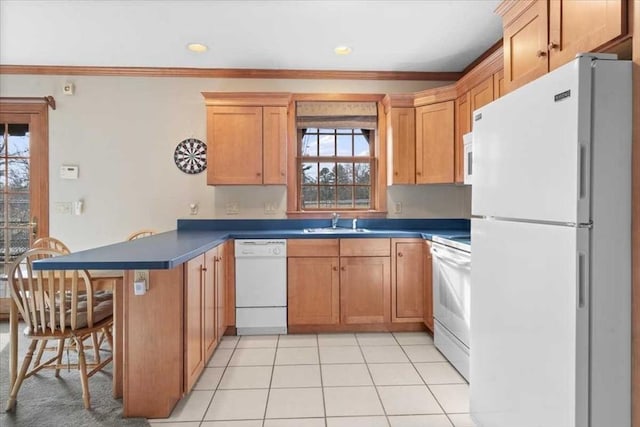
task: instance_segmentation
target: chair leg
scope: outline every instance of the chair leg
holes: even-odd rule
[[[65,346],[65,341],[67,340],[63,338],[59,340],[57,352],[56,364],[55,375],[56,377],[60,377],[59,376],[60,369],[59,366],[61,366],[63,354]]]
[[[13,386],[7,403],[6,412],[12,411],[15,407],[17,395],[23,381],[26,375],[29,366],[33,357],[33,354],[36,347],[37,341],[33,339],[29,346],[21,367],[20,371]]]
[[[94,333],[91,333],[93,349],[94,351],[94,359],[95,363],[100,363],[100,346],[97,333],[93,332]]]
[[[43,354],[46,348],[48,342],[47,340],[43,340],[41,341],[40,341],[38,350],[37,355],[34,362],[34,366],[40,365],[40,361]]]
[[[90,409],[90,396],[89,392],[86,361],[84,349],[84,345],[81,337],[75,337],[75,340],[78,353],[79,369],[83,393],[83,400],[85,409]]]

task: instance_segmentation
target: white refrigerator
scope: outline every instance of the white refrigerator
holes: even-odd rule
[[[586,54],[473,113],[473,181],[471,234],[472,238],[470,400],[471,415],[478,427],[629,427],[631,410],[631,170],[632,82],[630,61],[616,61],[614,55]]]

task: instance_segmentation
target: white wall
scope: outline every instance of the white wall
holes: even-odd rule
[[[203,91],[262,91],[368,93],[398,93],[413,92],[444,84],[436,82],[245,79],[159,78],[128,77],[0,75],[0,97],[22,97],[54,95],[58,109],[49,113],[50,215],[50,234],[65,241],[73,251],[123,240],[132,231],[142,228],[153,228],[159,231],[175,229],[177,218],[285,218],[286,188],[282,186],[242,186],[212,187],[206,185],[206,173],[192,176],[183,173],[174,166],[173,153],[176,145],[185,138],[193,137],[206,141],[206,121]],[[394,186],[389,189],[390,217],[469,217],[470,192],[462,186]],[[83,215],[60,214],[56,204],[75,201],[83,198],[85,209]],[[58,169],[64,164],[79,165],[80,174],[79,180],[61,180]],[[75,94],[69,97],[61,93],[65,82],[75,83]],[[239,211],[237,215],[226,215],[227,203],[237,203]],[[266,215],[263,208],[266,202],[276,205],[275,214]],[[189,215],[189,203],[199,204],[199,215]],[[395,201],[402,201],[402,213],[392,214]]]

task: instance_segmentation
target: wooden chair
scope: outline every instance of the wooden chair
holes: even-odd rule
[[[144,237],[150,236],[156,233],[155,230],[149,229],[144,229],[135,232],[129,235],[126,240],[129,241]]]
[[[112,360],[112,355],[99,363],[87,364],[84,349],[84,341],[95,332],[102,331],[112,348],[112,336],[109,330],[113,323],[113,299],[100,299],[94,292],[90,276],[86,270],[53,270],[33,271],[32,264],[35,260],[60,255],[58,251],[50,249],[31,249],[19,257],[10,267],[8,277],[11,296],[27,326],[24,332],[31,341],[15,382],[12,387],[7,405],[7,411],[14,410],[18,392],[24,380],[43,369],[54,369],[57,377],[61,368],[72,366],[79,369],[83,393],[84,408],[90,408],[90,396],[87,379],[100,370]],[[55,340],[59,342],[57,355],[30,368],[34,351],[38,342],[43,340]],[[72,365],[62,364],[65,339],[73,340],[78,356],[78,363]]]
[[[31,248],[48,249],[54,249],[63,254],[67,254],[71,253],[70,249],[61,241],[59,239],[52,237],[41,237],[36,240],[32,243]]]

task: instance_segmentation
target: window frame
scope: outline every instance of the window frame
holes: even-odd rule
[[[336,212],[347,218],[365,218],[386,217],[387,213],[386,150],[386,111],[383,101],[385,94],[293,94],[289,108],[288,119],[287,196],[287,216],[291,218],[326,218],[328,214]],[[371,132],[373,136],[370,141],[372,153],[371,162],[372,179],[370,196],[371,204],[370,209],[346,208],[314,208],[310,210],[302,210],[300,194],[302,190],[301,179],[299,168],[301,161],[299,134],[296,124],[296,101],[315,101],[376,102],[378,107],[377,128]]]

